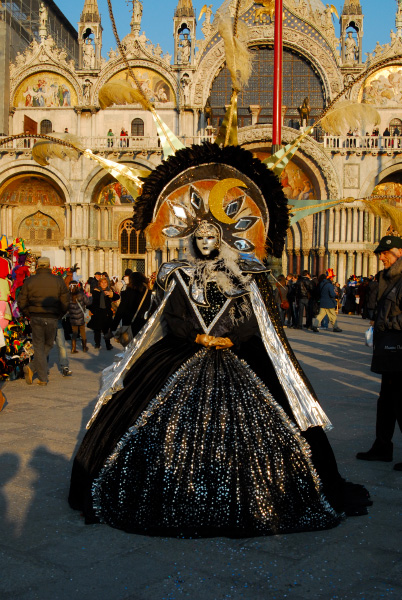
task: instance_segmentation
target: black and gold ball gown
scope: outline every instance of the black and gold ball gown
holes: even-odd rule
[[[69,500],[73,508],[83,511],[88,523],[99,521],[127,531],[155,535],[199,536],[249,536],[324,529],[339,524],[344,507],[343,486],[330,445],[323,430],[329,423],[284,337],[261,262],[244,260],[229,268],[223,259],[212,261],[174,262],[162,265],[158,275],[158,284],[165,292],[162,302],[119,363],[106,372],[90,427],[74,460]],[[205,348],[195,342],[197,333],[230,338],[234,345],[231,349]],[[357,486],[354,491],[365,504],[366,492]]]

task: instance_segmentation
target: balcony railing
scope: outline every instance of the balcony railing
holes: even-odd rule
[[[162,148],[158,137],[136,136],[101,136],[95,137],[79,137],[81,147],[94,151],[112,153],[135,153],[139,152],[146,153],[161,152]],[[0,146],[0,153],[7,151],[21,152],[30,150],[35,142],[34,138],[21,139],[12,140],[6,144]],[[194,144],[199,144],[206,140],[213,141],[215,137],[209,136],[197,136],[193,137],[187,136],[178,137],[185,147]],[[0,137],[0,140],[5,138]]]
[[[380,152],[389,154],[402,152],[402,137],[396,136],[373,136],[325,136],[323,140],[324,148],[333,152],[364,153],[376,153]]]

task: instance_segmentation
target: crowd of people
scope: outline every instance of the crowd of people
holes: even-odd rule
[[[283,326],[298,329],[309,329],[317,333],[320,326],[327,329],[329,320],[334,332],[342,332],[337,323],[337,317],[338,313],[359,315],[364,319],[372,320],[378,292],[378,277],[372,275],[367,277],[351,275],[343,288],[339,282],[334,281],[335,275],[331,268],[317,277],[312,277],[309,271],[305,270],[299,275],[289,274],[285,277],[282,273],[275,282],[275,297]]]
[[[26,382],[31,385],[37,373],[36,384],[47,385],[48,379],[48,354],[56,341],[60,371],[63,376],[72,376],[69,364],[66,342],[71,340],[71,354],[79,353],[77,341],[81,340],[82,352],[88,352],[87,327],[93,331],[93,343],[95,349],[100,349],[103,334],[106,349],[110,351],[113,347],[111,340],[120,323],[131,329],[131,338],[137,333],[144,323],[144,315],[148,308],[151,300],[150,283],[144,274],[127,269],[121,281],[118,277],[111,277],[105,272],[97,272],[84,284],[80,280],[76,270],[63,269],[58,272],[51,271],[49,258],[40,256],[36,264],[36,272],[26,278],[17,299],[18,307],[22,315],[27,318],[31,332],[34,351],[33,360],[24,365],[23,371]]]

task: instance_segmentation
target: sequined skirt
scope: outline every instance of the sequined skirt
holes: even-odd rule
[[[337,525],[341,518],[330,506],[321,493],[319,479],[311,463],[309,446],[263,384],[246,363],[229,350],[222,351],[201,349],[174,373],[121,439],[104,465],[92,486],[93,507],[100,521],[127,531],[159,535],[205,536],[212,535],[248,536],[323,529]]]

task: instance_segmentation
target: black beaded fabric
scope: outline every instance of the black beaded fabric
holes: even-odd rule
[[[309,446],[263,384],[246,363],[231,351],[202,348],[176,371],[115,447],[93,484],[92,491],[94,509],[100,521],[123,530],[151,535],[201,536],[218,535],[241,536],[317,530],[337,526],[341,517],[330,506],[321,493],[319,479],[311,463]]]

